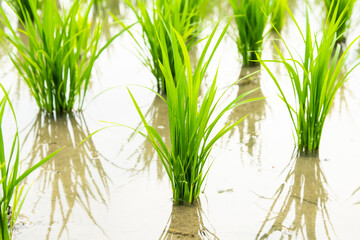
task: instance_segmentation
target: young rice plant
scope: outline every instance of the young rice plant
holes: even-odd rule
[[[147,9],[146,3],[142,0],[137,0],[137,4],[136,8],[129,0],[126,0],[127,4],[131,7],[135,15],[143,30],[143,38],[146,50],[140,48],[141,46],[133,35],[130,33],[140,49],[139,53],[145,66],[149,67],[157,82],[157,91],[162,94],[166,94],[166,88],[165,79],[161,70],[159,63],[163,61],[163,55],[162,48],[159,43],[157,34],[160,32],[165,32],[165,27],[170,28],[171,25],[182,37],[186,45],[188,50],[194,45],[199,28],[200,22],[200,17],[206,4],[207,0],[154,0],[152,6],[152,10],[150,13]],[[173,59],[173,55],[170,40],[165,34],[166,42],[166,49],[173,75],[175,74],[175,69]],[[150,52],[150,57],[147,56],[146,52]]]
[[[54,111],[59,112],[66,112],[72,110],[76,101],[78,102],[79,109],[82,108],[90,79],[93,66],[95,61],[101,53],[117,36],[121,34],[124,30],[119,33],[112,38],[100,49],[98,45],[101,33],[102,25],[98,22],[91,26],[89,19],[89,14],[93,4],[93,0],[89,4],[84,14],[81,13],[80,0],[75,0],[68,12],[64,8],[61,15],[56,5],[56,0],[48,0],[43,2],[40,7],[41,11],[41,16],[38,12],[37,0],[29,0],[30,10],[34,19],[32,19],[28,11],[21,10],[26,19],[20,21],[20,27],[17,32],[11,24],[4,11],[0,8],[0,13],[3,18],[4,23],[11,32],[8,33],[0,29],[0,33],[5,36],[17,51],[17,55],[9,50],[9,54],[11,59],[21,76],[25,81],[28,86],[40,109],[50,112]],[[21,0],[17,0],[19,4]]]
[[[4,93],[4,97],[0,100],[0,166],[1,178],[0,182],[1,186],[0,199],[0,210],[1,214],[0,225],[0,232],[1,236],[0,239],[4,240],[8,240],[12,238],[12,232],[15,223],[25,199],[26,195],[24,192],[24,185],[20,186],[22,181],[31,173],[59,152],[61,150],[58,150],[46,157],[21,174],[20,167],[21,167],[20,156],[19,135],[16,123],[16,118],[13,107],[5,90],[2,85],[0,85],[1,89]],[[4,137],[2,129],[8,127],[3,125],[4,115],[5,109],[7,105],[9,105],[16,125],[16,130],[12,140]],[[9,151],[5,149],[5,142],[12,143]]]
[[[338,41],[338,42],[342,42],[345,41],[345,35],[344,37],[345,32],[349,25],[349,23],[353,10],[354,4],[357,0],[324,0],[326,9],[327,11],[328,19],[336,18],[336,21],[339,21],[339,26],[337,31]]]
[[[337,38],[336,33],[341,23],[340,19],[331,18],[328,25],[324,30],[321,40],[313,39],[308,15],[306,15],[306,32],[304,36],[290,11],[289,12],[300,32],[305,45],[305,54],[303,60],[300,61],[296,60],[283,39],[282,40],[289,52],[290,58],[286,59],[275,44],[274,44],[281,61],[269,61],[282,63],[285,67],[291,80],[294,96],[296,100],[296,105],[291,105],[280,84],[277,78],[265,63],[268,61],[261,61],[261,63],[270,75],[280,92],[280,96],[285,103],[289,112],[296,133],[298,152],[307,154],[317,153],[319,148],[321,136],[325,120],[333,101],[337,91],[347,79],[350,73],[359,63],[349,69],[345,69],[345,62],[348,56],[349,49],[359,37],[356,39],[342,52],[339,45],[336,44]]]
[[[9,0],[13,7],[16,11],[19,17],[23,20],[25,19],[25,15],[22,13],[26,12],[28,13],[31,19],[33,19],[33,17],[29,2],[28,0]]]
[[[234,12],[238,32],[237,41],[238,51],[241,53],[243,61],[243,65],[247,66],[260,64],[258,61],[261,57],[262,47],[264,35],[264,31],[266,26],[268,17],[270,2],[269,0],[229,0]]]
[[[198,33],[201,28],[201,21],[203,17],[205,17],[206,14],[208,10],[209,5],[208,5],[210,0],[182,0],[182,4],[181,11],[180,15],[185,15],[187,14],[191,16],[190,19],[190,24],[194,30],[194,34],[191,36],[189,41],[195,41]]]
[[[210,62],[231,21],[229,21],[216,43],[207,60],[205,60],[210,44],[213,39],[219,23],[216,26],[209,37],[199,59],[194,71],[192,69],[188,51],[182,36],[173,28],[166,28],[166,33],[171,42],[171,46],[173,53],[176,80],[173,79],[172,71],[166,50],[167,45],[165,37],[161,37],[157,40],[160,42],[163,53],[163,60],[159,64],[165,78],[167,93],[167,100],[158,95],[167,104],[170,129],[171,147],[167,147],[159,133],[153,127],[148,124],[135,99],[129,90],[129,93],[147,131],[148,135],[140,133],[148,139],[156,150],[163,164],[171,183],[173,194],[173,199],[175,203],[185,203],[190,204],[199,196],[202,185],[209,170],[204,169],[206,161],[215,142],[231,129],[243,120],[243,118],[232,124],[228,123],[222,128],[219,131],[215,130],[215,126],[226,112],[240,105],[253,100],[240,100],[250,92],[244,94],[238,97],[225,107],[216,116],[215,113],[219,101],[224,94],[216,101],[215,96],[217,91],[216,84],[217,73],[211,85],[204,95],[201,101],[199,98],[200,87]]]
[[[288,0],[272,0],[270,8],[271,8],[271,16],[270,21],[272,25],[273,28],[280,32],[282,29],[284,25],[285,21],[286,8],[287,6]]]

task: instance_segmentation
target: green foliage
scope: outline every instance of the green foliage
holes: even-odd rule
[[[29,14],[30,18],[33,19],[33,16],[30,5],[29,0],[9,0],[9,2],[13,7],[16,11],[18,15],[21,19],[22,20],[24,20],[26,15],[25,12],[28,14]]]
[[[22,196],[24,190],[24,186],[20,186],[20,183],[31,173],[60,151],[58,150],[43,159],[22,173],[21,173],[20,168],[21,164],[20,159],[20,155],[19,136],[17,127],[12,140],[5,138],[4,137],[2,129],[7,127],[3,126],[4,114],[6,105],[9,105],[16,125],[16,117],[11,103],[7,94],[2,85],[0,86],[5,95],[0,102],[0,166],[1,178],[0,182],[1,186],[0,199],[0,211],[1,215],[0,224],[0,232],[2,240],[7,240],[12,238],[12,231],[17,218],[26,196]],[[12,143],[9,152],[5,148],[5,142],[9,142]]]
[[[254,65],[259,65],[258,61],[261,57],[262,47],[263,42],[264,32],[266,26],[270,8],[270,0],[248,0],[244,1],[234,0],[229,0],[234,12],[238,32],[237,43],[238,49],[241,54],[243,59],[243,63],[245,66]]]
[[[349,74],[359,63],[350,69],[345,68],[345,62],[348,56],[349,49],[357,39],[355,39],[342,53],[340,45],[336,45],[336,33],[341,22],[333,18],[329,21],[329,25],[324,29],[321,41],[313,40],[308,15],[306,17],[306,32],[305,37],[290,11],[289,12],[300,32],[305,45],[305,53],[303,61],[295,60],[291,51],[287,48],[290,55],[290,59],[286,59],[275,44],[275,48],[281,60],[272,62],[280,62],[285,66],[292,83],[293,93],[296,100],[296,105],[292,106],[288,101],[289,97],[286,96],[276,77],[263,61],[260,62],[268,72],[274,81],[280,92],[280,96],[285,103],[287,107],[296,132],[298,150],[302,153],[316,153],[319,148],[321,136],[325,120],[333,101],[337,91],[347,79]],[[282,42],[286,45],[285,41]]]
[[[201,19],[206,15],[209,5],[209,1],[211,0],[182,0],[181,4],[182,4],[180,15],[185,15],[187,14],[191,16],[190,19],[190,24],[196,33],[189,38],[193,40],[193,42],[197,34],[197,31],[201,29]]]
[[[338,42],[345,41],[344,33],[348,27],[349,23],[352,13],[354,5],[355,1],[357,0],[324,0],[326,9],[327,11],[327,19],[331,19],[335,17],[336,21],[340,21],[339,27],[337,31],[337,36],[339,37]]]
[[[1,30],[1,34],[5,36],[17,51],[18,56],[13,52],[9,53],[11,59],[21,76],[27,84],[40,109],[48,111],[64,112],[72,110],[76,101],[78,101],[79,109],[82,108],[85,96],[91,76],[91,72],[95,61],[101,53],[121,32],[113,37],[101,50],[98,46],[101,33],[102,25],[98,22],[92,25],[89,21],[89,15],[93,2],[89,4],[84,14],[81,13],[80,4],[81,0],[75,0],[68,12],[64,8],[61,15],[56,5],[56,0],[51,0],[45,1],[40,7],[42,13],[41,17],[37,10],[37,0],[29,0],[30,7],[33,17],[33,21],[27,11],[22,11],[25,18],[21,23],[21,27],[18,29],[19,33],[16,32],[2,9],[0,9],[0,14],[4,18],[3,22],[9,28],[10,34]]]
[[[129,0],[126,0],[127,4],[131,7],[135,15],[143,30],[143,38],[146,49],[141,49],[141,46],[133,35],[130,33],[140,49],[139,53],[144,64],[149,67],[157,82],[157,91],[162,94],[166,94],[166,88],[165,79],[158,63],[163,61],[163,56],[162,51],[157,34],[166,32],[165,27],[170,28],[171,25],[181,36],[186,45],[188,50],[192,47],[195,42],[197,33],[198,33],[200,24],[200,18],[203,13],[208,0],[154,0],[152,7],[152,12],[148,12],[146,4],[143,0],[137,0],[137,4],[136,8]],[[173,55],[170,40],[165,34],[166,42],[166,49],[168,57],[171,62],[170,66],[174,75],[175,71],[173,60]],[[150,57],[147,56],[146,52],[150,52]]]
[[[219,130],[215,130],[216,125],[226,112],[238,106],[251,100],[240,100],[245,96],[251,92],[246,93],[236,98],[218,113],[214,114],[219,101],[225,92],[216,100],[215,96],[217,91],[216,84],[217,73],[210,87],[203,96],[201,100],[199,99],[200,87],[210,62],[230,23],[230,20],[223,30],[208,58],[205,60],[210,44],[213,39],[219,23],[218,23],[209,37],[194,71],[192,70],[188,50],[182,37],[174,28],[166,29],[166,33],[171,42],[171,46],[173,53],[175,72],[175,80],[173,77],[172,71],[166,49],[167,45],[165,41],[165,37],[159,34],[159,40],[163,53],[163,59],[160,66],[165,78],[167,93],[167,98],[166,100],[159,95],[168,106],[168,113],[170,129],[171,147],[167,146],[158,132],[151,126],[149,126],[135,99],[129,90],[129,93],[147,131],[148,135],[140,133],[150,141],[157,152],[161,160],[170,179],[173,192],[173,198],[175,203],[186,203],[191,204],[199,195],[201,188],[209,169],[205,170],[204,167],[214,143],[243,119],[240,119],[233,124],[229,123]]]
[[[270,21],[272,25],[273,28],[280,32],[282,29],[285,22],[286,7],[287,7],[288,0],[272,0],[271,7],[271,17]]]

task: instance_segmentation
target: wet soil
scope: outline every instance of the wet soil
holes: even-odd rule
[[[186,240],[195,239],[218,239],[214,233],[207,229],[204,223],[202,210],[200,202],[196,202],[191,205],[173,205],[171,215],[169,219],[168,225],[159,239],[182,239]]]

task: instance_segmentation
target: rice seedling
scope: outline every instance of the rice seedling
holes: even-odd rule
[[[106,47],[119,35],[124,31],[124,30],[114,36],[101,48],[99,48],[99,42],[102,26],[99,21],[92,25],[89,21],[89,14],[93,4],[93,0],[88,6],[83,15],[80,6],[81,0],[75,0],[67,12],[64,8],[61,14],[56,5],[56,0],[44,1],[40,7],[42,15],[37,10],[37,0],[28,0],[33,17],[33,21],[27,12],[22,9],[23,13],[25,17],[24,21],[20,20],[20,24],[22,29],[18,29],[19,35],[17,33],[2,9],[0,9],[0,14],[3,18],[3,21],[9,30],[9,33],[2,30],[0,33],[14,46],[17,51],[17,56],[13,51],[9,49],[9,55],[20,75],[24,79],[30,90],[39,108],[48,112],[65,112],[73,110],[76,101],[78,104],[78,110],[82,108],[90,79],[93,66],[95,61]]]
[[[208,10],[209,2],[211,0],[183,0],[182,3],[181,11],[181,15],[188,14],[189,11],[191,14],[190,20],[190,24],[194,30],[196,34],[190,37],[196,37],[197,35],[197,31],[201,29],[201,20],[206,14]]]
[[[270,8],[271,8],[271,16],[270,21],[272,25],[272,28],[274,28],[278,31],[280,32],[282,29],[284,25],[285,21],[286,8],[288,1],[289,0],[272,0]]]
[[[0,161],[1,181],[0,181],[2,190],[0,196],[0,210],[1,214],[0,225],[0,231],[1,237],[0,239],[7,240],[12,238],[12,231],[25,199],[26,195],[24,191],[24,185],[21,186],[22,181],[35,170],[59,152],[60,150],[55,151],[41,160],[25,171],[21,173],[21,169],[19,135],[17,127],[15,113],[7,93],[1,84],[0,86],[5,96],[0,100]],[[7,127],[3,125],[5,107],[9,105],[16,126],[16,130],[12,140],[8,139],[3,133],[2,129]],[[10,150],[5,149],[6,145],[5,142],[12,142]]]
[[[199,97],[200,87],[210,62],[231,21],[229,21],[223,30],[207,60],[205,60],[205,56],[213,39],[219,23],[215,27],[208,39],[195,68],[192,69],[188,51],[182,36],[173,28],[166,28],[166,33],[159,33],[158,41],[160,42],[163,53],[163,61],[158,63],[164,75],[167,92],[167,99],[162,98],[160,94],[159,95],[167,105],[170,130],[170,139],[171,143],[169,148],[164,142],[160,135],[153,127],[148,124],[135,99],[129,89],[129,93],[148,134],[139,132],[148,140],[149,140],[157,152],[162,162],[166,172],[170,180],[173,192],[173,199],[175,203],[184,203],[191,204],[199,196],[201,188],[209,169],[205,170],[204,168],[214,143],[226,133],[243,120],[242,118],[231,124],[229,123],[219,130],[215,130],[216,125],[226,112],[238,106],[255,99],[242,100],[242,98],[248,95],[251,91],[243,94],[232,101],[215,116],[214,115],[221,97],[226,93],[224,92],[217,101],[215,97],[217,91],[216,84],[217,73],[211,85],[200,101]],[[174,78],[166,50],[167,44],[165,40],[164,34],[167,34],[170,40],[173,53],[175,72],[175,80]]]
[[[247,66],[252,65],[259,65],[258,61],[261,57],[262,47],[265,29],[269,13],[270,5],[270,0],[249,0],[245,1],[233,0],[228,0],[233,10],[237,27],[237,42],[238,50],[242,56],[243,61],[243,65]]]
[[[94,0],[94,4],[95,6],[99,6],[105,1],[101,0]]]
[[[359,63],[354,64],[350,69],[345,68],[345,62],[347,59],[350,48],[360,36],[353,41],[343,52],[340,46],[336,44],[337,37],[336,33],[342,20],[333,18],[329,20],[328,26],[324,27],[322,39],[319,42],[316,37],[313,41],[308,14],[306,14],[306,30],[305,37],[293,16],[289,10],[291,16],[301,34],[305,47],[305,52],[303,60],[296,60],[283,39],[282,40],[288,51],[290,58],[286,59],[274,42],[275,48],[281,60],[274,60],[269,62],[277,62],[282,63],[285,67],[291,80],[294,97],[296,102],[293,106],[289,100],[289,96],[285,95],[284,91],[277,78],[265,63],[269,61],[261,61],[262,66],[266,69],[276,85],[280,93],[280,96],[286,105],[289,113],[296,133],[298,150],[303,153],[312,153],[318,151],[323,128],[326,117],[334,100],[335,94],[348,78],[349,74]]]
[[[27,14],[29,14],[30,18],[33,19],[33,15],[31,10],[29,1],[27,0],[9,0],[9,2],[13,7],[16,11],[21,20],[25,20],[26,13]]]
[[[158,63],[163,61],[163,51],[158,39],[157,33],[158,34],[166,32],[165,27],[170,28],[171,25],[182,37],[186,44],[188,51],[193,46],[198,32],[200,20],[200,15],[205,7],[205,3],[209,0],[199,0],[195,1],[191,0],[154,0],[152,6],[152,12],[148,12],[146,4],[143,0],[137,0],[137,4],[136,8],[129,0],[125,2],[130,6],[143,30],[143,39],[145,46],[144,50],[132,33],[130,33],[137,44],[140,50],[138,51],[145,66],[149,67],[157,82],[157,91],[162,94],[166,94],[166,88],[165,79]],[[173,55],[170,41],[165,33],[166,43],[166,49],[173,76],[175,73],[175,69],[173,61]],[[146,54],[150,52],[150,57]]]
[[[331,19],[334,18],[338,21],[340,22],[339,25],[337,32],[337,36],[340,38],[336,41],[341,42],[345,41],[345,37],[344,35],[347,28],[348,28],[350,19],[353,11],[355,0],[324,0],[326,9],[327,11],[327,19]]]

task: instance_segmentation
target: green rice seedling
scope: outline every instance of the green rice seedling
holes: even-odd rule
[[[148,135],[140,133],[149,140],[157,152],[162,162],[166,172],[170,180],[173,192],[173,199],[175,203],[184,203],[191,204],[199,196],[201,188],[209,169],[205,170],[205,164],[208,159],[211,150],[215,142],[231,129],[242,121],[243,117],[232,124],[229,123],[219,130],[215,130],[218,122],[224,115],[228,111],[240,105],[253,100],[254,99],[242,100],[249,92],[243,94],[232,101],[216,115],[215,114],[219,101],[225,92],[216,101],[216,96],[217,90],[216,85],[217,73],[211,85],[204,95],[201,100],[199,99],[200,87],[210,62],[230,23],[230,20],[223,30],[208,58],[205,60],[210,44],[218,27],[218,23],[209,37],[197,63],[196,68],[192,69],[188,51],[182,36],[176,32],[174,28],[165,29],[166,33],[159,33],[158,41],[160,42],[163,53],[163,60],[159,64],[165,78],[167,93],[167,98],[166,100],[159,95],[167,105],[170,130],[170,139],[171,143],[169,148],[164,142],[160,135],[153,127],[148,124],[135,99],[131,92],[129,91],[131,97],[145,127]],[[168,35],[173,53],[175,72],[175,81],[172,72],[166,49],[167,45],[164,34]]]
[[[347,28],[348,28],[354,5],[354,4],[357,0],[324,0],[326,9],[327,11],[327,19],[330,19],[335,18],[337,22],[338,21],[340,22],[339,25],[337,32],[338,40],[338,42],[342,42],[346,40],[344,35]]]
[[[332,104],[336,93],[348,78],[349,74],[359,63],[357,63],[349,69],[345,69],[345,62],[348,56],[349,49],[360,36],[353,41],[343,52],[340,46],[336,44],[336,33],[341,23],[339,19],[332,18],[329,22],[328,26],[324,27],[322,39],[319,42],[317,38],[313,39],[308,14],[306,16],[306,30],[305,37],[293,16],[289,10],[290,14],[300,32],[305,45],[305,52],[303,60],[299,61],[294,58],[292,53],[286,45],[285,41],[282,39],[290,55],[290,59],[286,59],[274,42],[274,46],[281,60],[269,61],[282,63],[285,67],[291,80],[293,92],[296,104],[292,105],[289,100],[289,96],[285,95],[284,91],[277,78],[265,63],[268,61],[261,61],[262,66],[266,69],[275,83],[280,93],[280,96],[285,103],[289,112],[296,133],[298,150],[302,153],[313,153],[318,151],[322,132],[325,120]]]
[[[288,0],[272,0],[271,5],[271,16],[270,21],[272,25],[272,28],[274,28],[278,31],[280,32],[282,29],[284,25],[285,21],[286,8],[287,6]]]
[[[93,66],[95,61],[101,53],[117,36],[121,34],[124,30],[117,34],[112,38],[101,48],[99,48],[99,41],[101,33],[102,25],[98,22],[91,25],[89,21],[89,15],[93,2],[90,3],[83,15],[80,6],[81,0],[75,0],[67,12],[64,8],[61,15],[56,5],[56,0],[52,0],[44,1],[40,7],[42,14],[37,13],[37,0],[29,0],[30,8],[33,15],[33,20],[24,10],[25,19],[20,21],[22,29],[18,29],[19,35],[15,30],[2,9],[0,9],[0,14],[4,20],[3,20],[10,32],[0,32],[14,46],[17,51],[17,55],[9,49],[9,55],[17,70],[28,86],[40,109],[48,111],[65,112],[73,110],[76,101],[78,104],[78,110],[82,108],[90,79]]]
[[[1,178],[0,182],[1,186],[0,203],[0,211],[1,215],[0,224],[0,229],[1,239],[8,240],[12,238],[12,231],[15,223],[25,199],[26,195],[24,192],[24,185],[21,187],[21,182],[31,173],[59,152],[61,150],[58,150],[44,158],[25,171],[21,173],[19,134],[16,126],[16,130],[12,140],[8,139],[3,133],[2,129],[7,127],[3,125],[5,107],[9,105],[15,124],[16,125],[16,117],[11,103],[7,94],[2,85],[0,85],[4,95],[0,102],[0,170]],[[5,149],[5,142],[12,142],[10,150]]]
[[[167,11],[168,12],[177,16],[169,16],[173,20],[179,19],[183,19],[190,22],[190,25],[196,30],[198,29],[202,17],[204,17],[207,11],[207,8],[210,0],[156,0],[156,6],[165,16]],[[172,22],[174,28],[177,29],[177,25],[175,21],[173,24]],[[176,8],[172,8],[173,5]]]
[[[96,6],[100,6],[103,2],[103,0],[94,0],[95,7]]]
[[[18,16],[22,19],[20,20],[25,20],[26,13],[27,14],[29,14],[30,18],[33,19],[33,15],[31,10],[29,0],[9,0],[9,4],[10,2],[11,4],[16,11]]]
[[[170,28],[170,25],[182,36],[183,40],[186,44],[188,51],[193,45],[198,31],[199,21],[199,14],[202,9],[203,8],[197,7],[196,3],[203,4],[208,0],[201,0],[197,1],[189,0],[155,0],[152,5],[152,12],[148,12],[146,4],[143,0],[137,0],[137,4],[136,8],[129,0],[125,1],[131,8],[135,14],[137,19],[143,30],[143,39],[145,44],[145,48],[144,50],[134,36],[130,33],[140,49],[139,53],[145,66],[149,67],[157,82],[157,91],[162,94],[166,94],[166,88],[165,79],[158,63],[163,61],[163,54],[161,46],[158,40],[157,33],[165,33],[165,27]],[[175,74],[175,69],[173,61],[170,39],[169,40],[165,34],[166,42],[166,48],[164,49],[167,53],[172,73]],[[146,54],[150,52],[150,57]]]
[[[234,13],[238,32],[237,41],[238,50],[242,56],[244,66],[255,65],[259,65],[258,61],[261,57],[262,47],[264,35],[264,31],[267,23],[268,15],[270,7],[270,0],[240,0],[229,0]]]
[[[197,35],[197,31],[201,29],[201,19],[204,18],[208,10],[210,0],[182,0],[181,15],[187,14],[191,15],[190,21],[190,25],[192,26],[196,33],[192,36],[194,37],[198,36]]]

